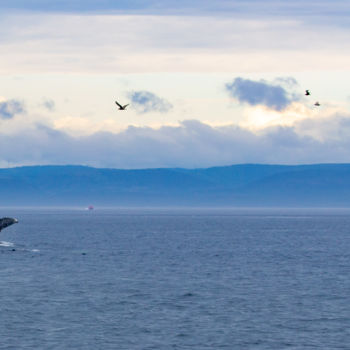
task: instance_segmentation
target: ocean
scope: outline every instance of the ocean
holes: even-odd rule
[[[0,216],[14,216],[20,222],[0,232],[0,349],[104,349],[163,349],[350,349],[350,209],[96,209],[91,211],[75,209],[22,209],[0,208]]]

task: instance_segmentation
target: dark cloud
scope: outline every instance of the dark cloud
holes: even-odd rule
[[[271,84],[263,80],[257,81],[237,77],[232,83],[227,83],[225,87],[231,97],[236,98],[241,103],[246,103],[250,105],[263,105],[269,108],[280,111],[284,109],[292,102],[299,99],[294,95],[289,94],[283,86],[275,83]],[[286,80],[290,85],[290,80]]]
[[[25,111],[23,103],[17,100],[7,100],[9,101],[0,102],[0,119],[11,119],[17,114],[22,113]]]
[[[169,111],[169,110],[173,108],[172,104],[167,101],[168,100],[163,99],[152,93],[147,91],[134,91],[129,94],[131,101],[132,105],[139,113],[158,112],[165,113]]]
[[[213,127],[195,120],[188,120],[183,122],[178,126],[164,126],[158,129],[147,127],[131,127],[119,133],[101,132],[86,137],[73,137],[65,133],[46,126],[38,125],[34,128],[29,128],[22,132],[14,135],[0,134],[0,166],[8,165],[39,164],[78,164],[102,167],[127,168],[184,167],[190,168],[197,167],[205,167],[245,163],[296,164],[306,163],[349,162],[350,158],[350,117],[334,117],[327,120],[307,120],[294,127],[272,127],[256,133],[244,128],[235,126]],[[332,129],[331,138],[317,138],[299,135],[298,129],[311,131],[320,130],[325,136]]]

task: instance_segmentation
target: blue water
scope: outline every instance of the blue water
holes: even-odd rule
[[[350,349],[350,210],[156,210],[28,210],[0,209],[0,216],[16,216],[20,222],[2,231],[0,237],[0,349],[236,349]]]

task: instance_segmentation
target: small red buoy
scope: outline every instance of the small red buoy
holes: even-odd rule
[[[88,208],[88,210],[93,210],[95,208],[91,205],[89,205]]]

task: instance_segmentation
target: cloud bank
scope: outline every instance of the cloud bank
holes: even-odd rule
[[[134,91],[129,94],[131,101],[132,105],[139,113],[143,113],[156,112],[165,113],[172,109],[173,107],[171,103],[164,99],[159,97],[151,92],[145,91]]]
[[[282,85],[276,84],[270,84],[264,80],[256,81],[238,77],[231,83],[226,83],[226,89],[230,96],[237,99],[241,103],[246,103],[253,106],[262,105],[275,110],[281,111],[290,105],[290,104],[299,99],[294,95],[290,95],[286,89]],[[291,79],[282,81],[290,85]]]
[[[39,124],[32,128],[10,135],[0,134],[0,163],[1,167],[40,164],[79,164],[100,167],[127,168],[184,167],[190,168],[215,166],[244,163],[296,164],[309,163],[350,162],[350,116],[337,116],[323,120],[305,120],[292,127],[269,127],[258,133],[236,126],[213,127],[195,120],[184,121],[178,126],[164,126],[158,129],[147,127],[137,127],[131,126],[120,133],[100,132],[84,137],[74,137],[67,134]],[[316,138],[308,134],[308,130],[319,130],[324,132],[325,138]]]

